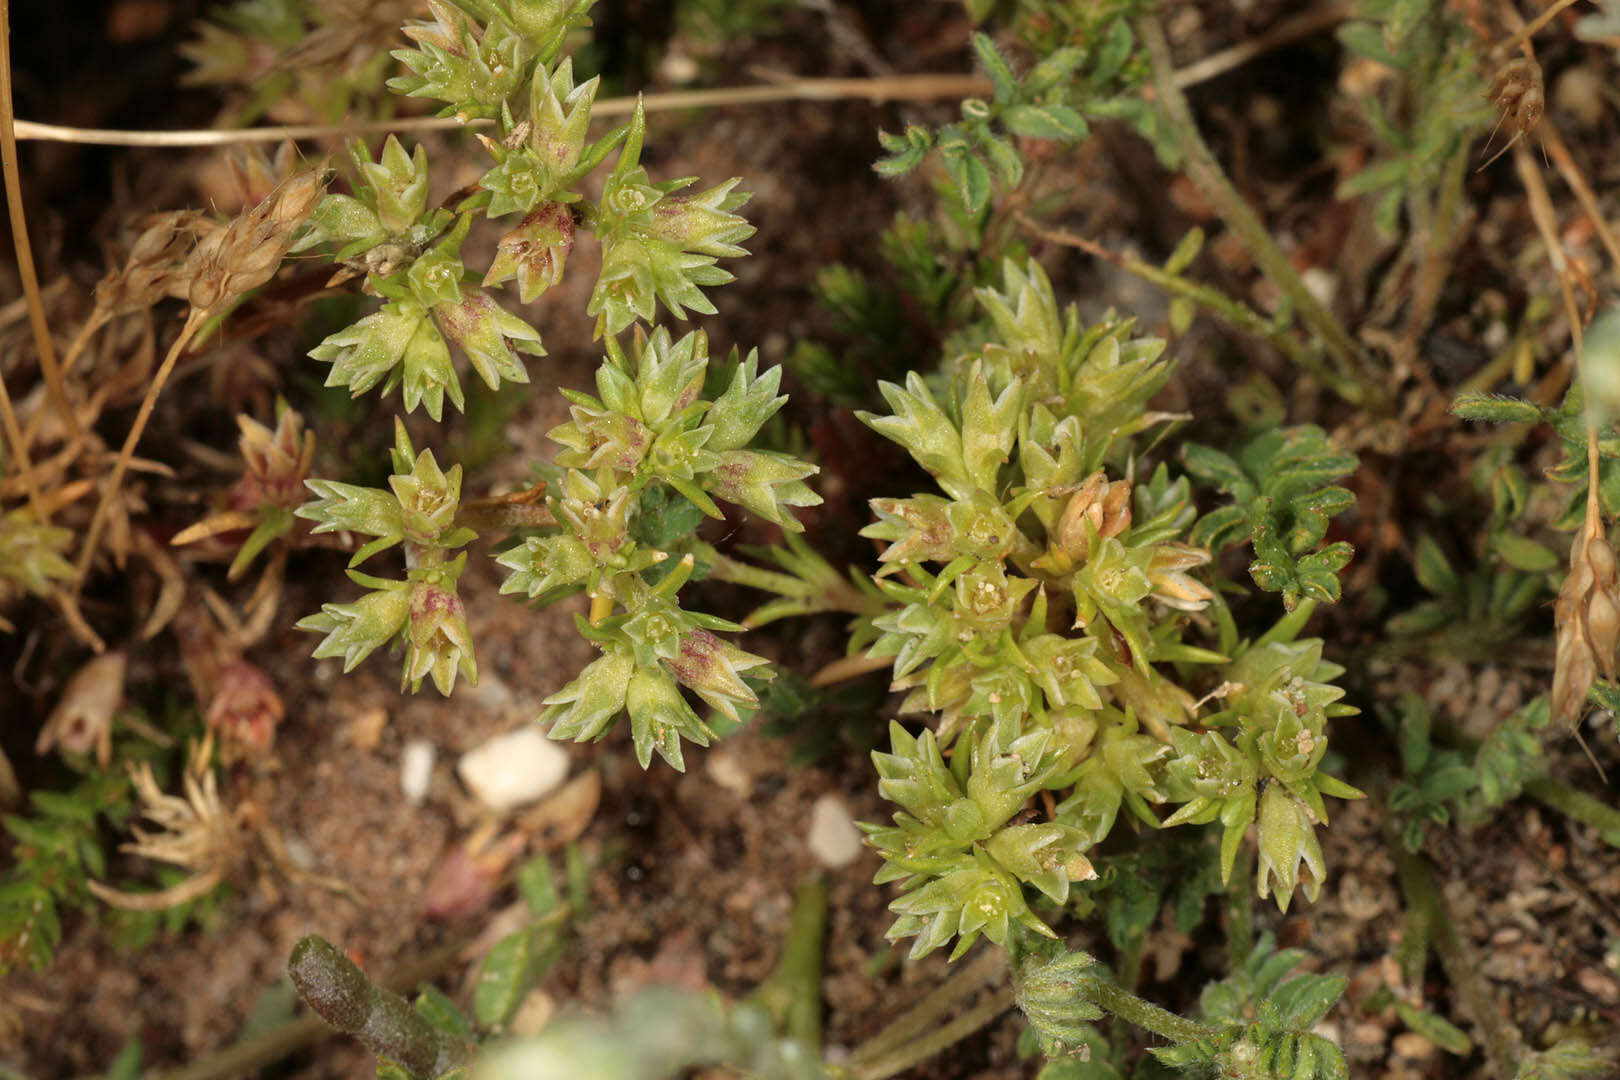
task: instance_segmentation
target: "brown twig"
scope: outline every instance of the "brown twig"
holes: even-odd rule
[[[1606,222],[1594,191],[1574,159],[1561,135],[1550,119],[1544,117],[1537,128],[1553,163],[1573,191],[1592,224],[1609,256],[1615,273],[1620,275],[1620,241]]]
[[[78,420],[69,405],[58,366],[46,316],[28,234],[26,214],[21,195],[20,174],[18,167],[9,42],[10,34],[9,16],[10,0],[0,0],[0,163],[3,167],[8,206],[19,275],[26,299],[39,363],[54,407],[61,415],[70,435],[78,434]]]
[[[808,100],[864,99],[876,103],[898,100],[929,100],[981,95],[990,90],[989,80],[970,75],[941,73],[860,78],[823,78],[771,77],[768,85],[714,88],[641,95],[646,112]],[[414,117],[343,125],[292,125],[231,130],[204,129],[153,131],[85,128],[29,121],[17,121],[17,135],[20,139],[155,148],[179,148],[401,132],[453,129],[491,124],[492,120],[461,121],[454,118]],[[1259,56],[1341,22],[1350,16],[1353,6],[1345,0],[1338,0],[1282,21],[1263,34],[1212,54],[1175,72],[1174,83],[1182,90],[1220,76]],[[634,110],[636,97],[614,97],[595,102],[592,114],[604,116],[630,115]]]
[[[1555,0],[1550,6],[1522,27],[1512,36],[1495,46],[1492,55],[1499,57],[1505,56],[1515,48],[1527,42],[1532,36],[1546,25],[1562,11],[1573,4],[1577,0]]]
[[[981,95],[990,91],[989,81],[979,75],[950,74],[905,75],[880,78],[798,78],[776,84],[679,91],[604,99],[593,104],[593,116],[620,116],[632,114],[639,99],[647,112],[744,105],[803,100],[814,101],[861,99],[876,103],[898,100],[933,100]],[[134,131],[80,128],[23,121],[16,123],[20,138],[106,145],[167,148],[211,146],[410,131],[440,130],[484,126],[494,121],[485,119],[464,122],[451,118],[415,117],[344,125],[298,125],[228,130]]]
[[[1184,157],[1184,170],[1229,228],[1236,233],[1261,271],[1283,292],[1304,324],[1314,333],[1341,379],[1352,392],[1351,401],[1377,413],[1387,410],[1389,402],[1382,376],[1339,318],[1312,294],[1257,214],[1231,183],[1200,134],[1189,104],[1175,81],[1169,45],[1157,17],[1143,16],[1133,23],[1153,65],[1153,84],[1167,128]]]
[[[90,568],[111,508],[140,438],[155,406],[156,400],[185,347],[210,314],[207,310],[192,308],[179,334],[152,380],[122,447],[110,478],[94,513],[76,567],[74,590],[81,588]]]

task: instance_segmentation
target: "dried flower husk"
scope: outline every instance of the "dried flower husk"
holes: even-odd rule
[[[299,226],[308,218],[324,192],[330,174],[323,163],[296,174],[277,186],[267,197],[232,220],[227,226],[204,237],[192,252],[181,272],[190,274],[186,298],[196,311],[215,311],[235,297],[264,285],[276,272],[291,245]]]
[[[1131,484],[1128,480],[1108,481],[1101,470],[1090,475],[1070,498],[1057,525],[1055,538],[1059,549],[1075,561],[1084,560],[1088,556],[1090,542],[1087,525],[1100,538],[1116,537],[1130,527],[1132,521]]]
[[[1588,694],[1600,668],[1607,678],[1614,678],[1620,646],[1620,580],[1615,553],[1594,515],[1585,523],[1572,544],[1569,572],[1555,602],[1556,648],[1552,706],[1555,715],[1572,723],[1579,721]]]
[[[58,703],[40,732],[35,747],[36,754],[44,754],[56,746],[67,752],[82,754],[94,753],[98,764],[105,768],[110,758],[112,722],[116,710],[123,699],[127,657],[122,651],[115,650],[91,659],[69,681]]]

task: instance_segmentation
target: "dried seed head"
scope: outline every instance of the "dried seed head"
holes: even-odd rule
[[[315,435],[306,430],[300,413],[280,402],[276,428],[272,430],[244,414],[237,417],[241,435],[239,446],[245,465],[244,475],[233,489],[231,497],[232,506],[239,509],[255,508],[265,503],[291,508],[301,504],[307,497],[303,482],[310,475],[315,449]]]
[[[186,265],[193,272],[186,297],[194,310],[212,311],[232,298],[264,285],[280,266],[297,229],[312,212],[323,193],[330,175],[322,163],[288,178],[260,202],[232,220],[223,230],[210,235],[197,245]]]
[[[1057,525],[1056,534],[1057,545],[1066,555],[1077,561],[1086,559],[1089,549],[1088,525],[1101,538],[1116,537],[1130,527],[1132,519],[1131,502],[1131,484],[1128,480],[1108,481],[1100,469],[1087,478],[1079,490],[1072,494]]]
[[[1613,679],[1620,647],[1620,586],[1616,582],[1616,556],[1595,520],[1582,528],[1572,544],[1570,569],[1557,598],[1554,609],[1556,630],[1555,671],[1552,705],[1556,716],[1577,723],[1599,668]]]
[[[1592,570],[1595,585],[1602,589],[1614,588],[1620,575],[1617,571],[1617,562],[1616,553],[1605,537],[1601,533],[1590,538],[1586,547],[1586,559]]]
[[[222,667],[206,717],[207,727],[220,738],[221,759],[225,764],[261,758],[269,752],[274,742],[276,727],[285,716],[285,707],[272,681],[262,669],[244,660],[237,660]]]
[[[183,298],[189,287],[190,276],[185,269],[190,254],[199,237],[216,230],[217,226],[197,211],[187,210],[166,213],[147,218],[145,227],[131,246],[123,267],[107,274],[96,287],[97,308],[115,315],[125,315],[148,309],[167,297]]]
[[[1586,611],[1586,629],[1588,641],[1597,662],[1608,679],[1614,679],[1617,647],[1620,647],[1620,606],[1609,591],[1599,588],[1594,588],[1589,598]]]
[[[1528,57],[1519,56],[1509,61],[1498,70],[1486,93],[1503,117],[1515,130],[1515,136],[1526,134],[1539,123],[1545,108],[1544,85],[1540,65]]]
[[[1577,620],[1559,626],[1555,656],[1555,674],[1552,698],[1553,711],[1557,716],[1577,723],[1583,712],[1587,695],[1596,677],[1596,660]]]

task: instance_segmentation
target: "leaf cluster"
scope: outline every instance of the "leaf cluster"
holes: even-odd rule
[[[903,712],[934,715],[939,725],[918,735],[893,724],[890,752],[874,754],[883,795],[899,806],[892,825],[865,827],[886,862],[876,880],[901,884],[891,938],[914,936],[913,956],[953,942],[958,956],[982,936],[1004,946],[1016,934],[1051,935],[1037,908],[1071,904],[1072,887],[1097,873],[1088,853],[1109,836],[1122,813],[1143,826],[1224,823],[1221,877],[1226,878],[1247,825],[1260,824],[1259,892],[1285,906],[1299,881],[1313,897],[1326,873],[1313,829],[1327,819],[1323,796],[1357,797],[1357,791],[1321,773],[1328,718],[1346,712],[1318,641],[1295,641],[1306,607],[1252,644],[1223,633],[1223,653],[1186,639],[1196,613],[1210,609],[1231,624],[1200,572],[1210,553],[1184,540],[1197,519],[1189,482],[1160,463],[1146,479],[1114,478],[1140,437],[1168,419],[1146,406],[1171,372],[1160,341],[1130,337],[1131,323],[1111,317],[1089,327],[1060,305],[1042,268],[1008,262],[1000,289],[978,290],[983,321],[935,376],[879,385],[890,411],[859,414],[870,427],[900,445],[931,475],[939,491],[872,501],[876,519],[862,534],[885,543],[874,579],[885,609],[855,619],[850,650],[890,661]],[[1302,531],[1327,519],[1306,516],[1332,498],[1310,496],[1348,467],[1313,443],[1305,458],[1328,464],[1283,475],[1273,499]],[[1190,687],[1216,687],[1227,687],[1202,703]],[[1182,804],[1162,823],[1154,805]],[[1089,885],[1084,904],[1100,902]]]
[[[971,40],[980,65],[992,84],[992,99],[971,98],[962,102],[960,120],[933,131],[914,124],[898,135],[880,131],[880,140],[886,155],[873,166],[881,176],[900,176],[916,168],[931,151],[936,151],[956,196],[967,211],[976,213],[989,202],[995,183],[1007,189],[1016,188],[1023,176],[1026,162],[1014,139],[1025,138],[1073,142],[1086,138],[1089,128],[1081,114],[1066,99],[1075,81],[1074,72],[1088,57],[1080,48],[1060,48],[1043,57],[1029,72],[1019,77],[988,36],[977,32]],[[1121,68],[1133,45],[1127,23],[1115,23],[1122,31],[1097,58],[1093,77],[1106,82]]]
[[[1382,92],[1356,97],[1378,150],[1374,160],[1340,184],[1337,195],[1342,199],[1375,194],[1374,220],[1384,234],[1394,235],[1404,210],[1416,199],[1427,206],[1438,191],[1458,184],[1470,143],[1491,120],[1473,32],[1451,8],[1425,0],[1358,0],[1354,18],[1338,28],[1339,41],[1354,55],[1385,66],[1396,74]]]
[[[1344,993],[1348,980],[1343,975],[1290,974],[1306,956],[1298,949],[1277,950],[1272,935],[1263,935],[1242,965],[1226,978],[1205,988],[1200,997],[1200,1017],[1222,1029],[1218,1037],[1205,1043],[1186,1043],[1150,1050],[1162,1061],[1177,1066],[1214,1065],[1222,1075],[1248,1080],[1347,1080],[1349,1073],[1343,1054],[1330,1040],[1311,1031]]]
[[[1449,826],[1454,820],[1467,825],[1479,824],[1495,810],[1519,795],[1526,781],[1544,774],[1545,759],[1537,734],[1549,725],[1550,713],[1546,698],[1540,696],[1504,720],[1472,752],[1433,745],[1433,712],[1422,698],[1410,693],[1402,698],[1397,709],[1384,713],[1384,722],[1395,730],[1405,777],[1389,790],[1389,806],[1399,825],[1402,842],[1410,852],[1422,849],[1428,825]],[[1603,704],[1606,695],[1616,697],[1612,704],[1620,704],[1620,698],[1607,683],[1594,689],[1594,701]]]
[[[1256,585],[1267,591],[1280,593],[1289,611],[1304,599],[1336,603],[1340,597],[1338,574],[1349,563],[1354,551],[1346,541],[1324,542],[1331,518],[1353,506],[1354,494],[1332,482],[1353,473],[1358,465],[1354,455],[1336,449],[1321,429],[1310,424],[1261,432],[1232,456],[1194,442],[1183,446],[1183,461],[1189,474],[1232,497],[1234,502],[1202,516],[1192,531],[1192,542],[1218,551],[1248,541],[1256,555],[1248,570]]]
[[[628,712],[638,759],[646,766],[655,751],[677,769],[684,768],[680,739],[707,745],[714,733],[682,697],[682,686],[733,721],[759,700],[741,676],[766,664],[716,635],[742,629],[727,620],[682,608],[676,595],[712,551],[695,538],[702,518],[724,519],[717,502],[728,502],[790,532],[800,529],[792,510],[821,502],[804,482],[816,468],[786,454],[747,448],[785,399],[777,394],[780,369],[759,371],[757,357],[732,358],[732,378],[712,401],[701,397],[710,361],[706,337],[699,331],[675,340],[661,327],[650,336],[635,335],[627,352],[609,337],[607,361],[598,371],[596,396],[568,390],[572,418],[549,433],[563,448],[546,502],[555,526],[538,530],[497,560],[510,571],[501,591],[545,602],[581,590],[593,598],[592,617],[578,628],[604,655],[545,703],[553,738],[601,739],[621,713]]]

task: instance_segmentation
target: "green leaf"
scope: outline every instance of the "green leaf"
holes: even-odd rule
[[[1499,395],[1472,392],[1460,395],[1452,404],[1451,411],[1456,415],[1467,420],[1507,423],[1539,422],[1545,418],[1545,410],[1535,403],[1521,399]]]
[[[971,36],[971,43],[981,67],[992,84],[994,98],[999,102],[1010,100],[1017,90],[1017,79],[1005,60],[996,48],[991,38],[985,34],[976,32]]]
[[[1073,141],[1084,139],[1089,133],[1088,125],[1079,113],[1063,104],[1043,105],[1013,105],[1003,111],[1000,117],[1001,123],[1010,131],[1020,136],[1050,140]]]
[[[1420,584],[1430,592],[1438,596],[1449,596],[1457,590],[1459,582],[1456,572],[1436,542],[1426,533],[1419,537],[1414,565],[1414,571]]]
[[[549,932],[524,929],[500,939],[487,955],[474,990],[474,1015],[480,1025],[486,1028],[500,1027],[510,1020],[525,997],[553,962],[558,951],[555,935]]]
[[[1474,1043],[1466,1033],[1443,1017],[1431,1011],[1418,1008],[1405,1001],[1396,1000],[1395,1008],[1402,1021],[1413,1031],[1425,1037],[1445,1051],[1458,1056],[1466,1056],[1472,1053]]]
[[[1560,558],[1554,551],[1526,537],[1504,531],[1494,533],[1491,537],[1491,548],[1511,567],[1529,573],[1539,573],[1557,569],[1561,564]]]
[[[439,1030],[460,1040],[469,1042],[475,1040],[476,1032],[470,1019],[441,991],[427,983],[421,989],[414,1004],[415,1009],[425,1017]]]

